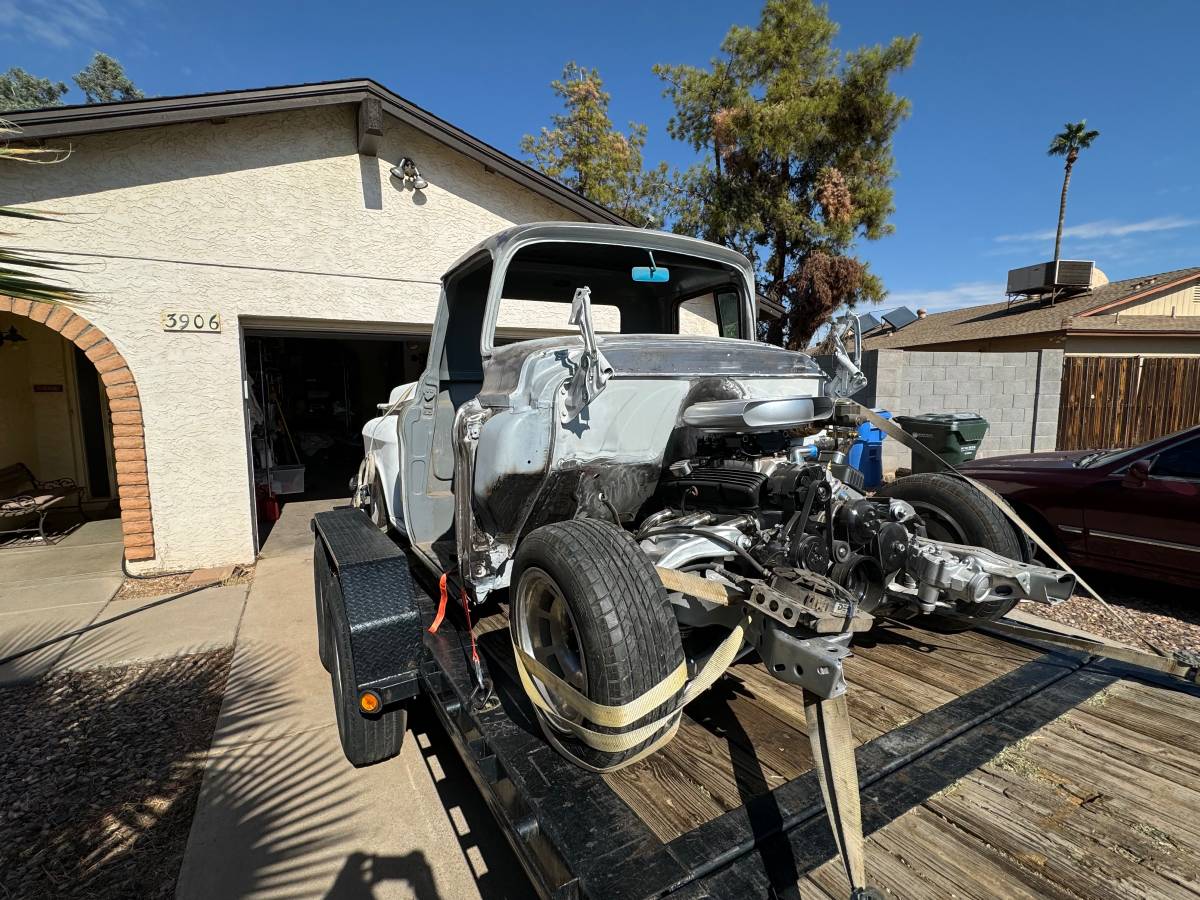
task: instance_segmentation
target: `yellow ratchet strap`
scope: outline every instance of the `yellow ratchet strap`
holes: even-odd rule
[[[618,753],[629,750],[658,735],[655,741],[633,757],[601,771],[611,771],[628,766],[665,745],[676,732],[683,707],[715,682],[733,662],[744,643],[744,625],[740,622],[719,645],[708,661],[690,682],[687,678],[686,663],[682,663],[661,681],[638,697],[624,704],[606,705],[591,700],[513,643],[514,657],[522,685],[531,702],[557,727],[571,731],[585,744],[600,751]],[[678,695],[678,702],[664,715],[635,729],[618,733],[601,732],[564,717],[547,702],[535,682],[535,678],[562,704],[596,725],[620,729],[637,721]]]

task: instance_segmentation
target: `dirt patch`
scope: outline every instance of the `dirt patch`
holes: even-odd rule
[[[1146,648],[1138,639],[1139,634],[1164,650],[1200,650],[1200,608],[1195,601],[1195,592],[1184,588],[1094,573],[1084,573],[1084,577],[1101,591],[1108,603],[1116,609],[1115,615],[1090,596],[1079,594],[1055,608],[1027,605],[1028,611],[1038,616],[1067,624],[1140,649]]]
[[[186,572],[150,578],[126,578],[112,599],[118,601],[156,597],[179,592],[195,586],[187,584],[192,572]],[[254,566],[237,566],[230,577],[221,582],[222,586],[249,584],[254,580]]]
[[[31,684],[0,687],[0,772],[0,886],[5,897],[167,898],[173,895],[233,652],[231,648],[147,664],[52,675]]]
[[[144,579],[138,579],[126,578],[112,599],[118,601],[159,596],[178,592],[182,590],[191,573],[186,572],[180,574]]]

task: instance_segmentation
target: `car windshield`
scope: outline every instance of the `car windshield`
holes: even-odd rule
[[[1132,448],[1107,451],[1098,451],[1087,455],[1078,460],[1076,466],[1084,468],[1092,468],[1135,459],[1141,454],[1152,444],[1180,436],[1193,430],[1195,425]]]

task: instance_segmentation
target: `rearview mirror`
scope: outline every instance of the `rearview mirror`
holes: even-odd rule
[[[1150,472],[1150,462],[1144,458],[1131,463],[1123,479],[1123,487],[1139,488],[1143,486],[1149,478]]]
[[[670,269],[662,267],[636,266],[632,268],[632,280],[636,282],[651,283],[665,283],[670,281]]]

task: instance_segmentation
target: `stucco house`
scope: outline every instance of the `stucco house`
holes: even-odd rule
[[[1091,354],[1141,356],[1200,356],[1200,266],[1110,282],[1102,277],[1091,288],[1051,303],[1045,299],[1021,299],[963,308],[925,316],[897,330],[884,326],[870,333],[864,342],[867,349],[918,349],[925,351],[1025,352],[1058,348],[1071,357]]]
[[[43,478],[70,476],[85,486],[88,503],[119,502],[130,570],[138,574],[251,562],[264,529],[264,483],[295,492],[299,465],[307,464],[305,496],[345,496],[349,462],[359,453],[357,431],[393,386],[413,378],[424,367],[425,343],[439,295],[440,276],[464,250],[514,222],[561,220],[624,224],[619,217],[368,79],[10,113],[25,139],[72,150],[59,165],[0,167],[0,196],[5,204],[64,212],[60,221],[22,225],[15,245],[55,253],[78,267],[67,276],[89,296],[71,308],[0,298],[0,334],[13,329],[23,340],[0,343],[0,467],[22,461]],[[519,305],[500,323],[511,337],[567,328],[535,308]],[[273,485],[263,465],[283,471],[294,483]]]

